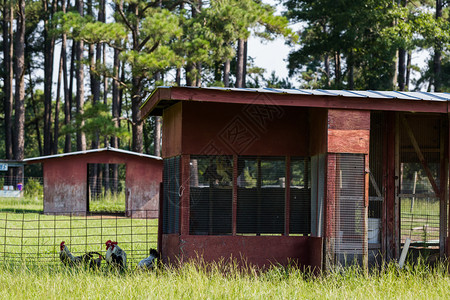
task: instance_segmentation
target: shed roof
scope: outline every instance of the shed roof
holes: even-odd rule
[[[326,90],[290,89],[256,88],[188,87],[177,87],[163,86],[155,89],[141,107],[143,117],[154,115],[161,115],[164,109],[180,101],[193,101],[223,103],[256,104],[288,106],[318,107],[352,109],[381,110],[449,113],[450,93],[413,92],[385,91]]]
[[[159,160],[163,160],[162,159],[161,157],[145,154],[135,152],[116,148],[110,147],[109,146],[105,148],[93,149],[89,150],[66,153],[51,155],[24,159],[24,162],[31,163],[37,163],[47,159],[60,158],[70,156],[79,155],[83,155],[91,153],[96,153],[110,151],[110,152],[121,153],[123,154],[136,156],[148,158]]]

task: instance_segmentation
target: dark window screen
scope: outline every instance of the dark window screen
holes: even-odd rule
[[[226,235],[232,233],[232,222],[233,172],[233,161],[232,157],[226,156],[192,156],[190,163],[190,234],[195,235]]]
[[[285,159],[276,157],[271,158],[247,157],[239,157],[238,161],[237,196],[237,234],[280,234],[284,233],[285,212],[285,175],[286,177]]]
[[[179,217],[180,197],[179,193],[180,183],[180,156],[164,159],[163,180],[164,191],[163,194],[164,197],[163,202],[163,233],[168,234],[175,233],[179,233]]]
[[[289,233],[294,234],[311,234],[311,222],[310,218],[311,214],[311,200],[310,177],[310,157],[300,158],[293,158],[291,160],[290,171],[291,175],[290,182],[290,214]]]

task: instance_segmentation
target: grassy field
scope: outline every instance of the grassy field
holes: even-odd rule
[[[140,272],[132,270],[125,274],[98,273],[81,270],[69,270],[58,267],[39,267],[31,265],[0,266],[0,299],[60,299],[69,297],[75,299],[143,299],[147,298],[156,299],[448,299],[450,295],[450,278],[444,268],[429,269],[422,265],[398,271],[394,264],[383,270],[366,275],[357,268],[314,277],[294,269],[275,268],[263,273],[249,271],[245,273],[232,266],[210,265],[207,269],[196,264],[187,264],[178,269],[162,269],[151,272]]]

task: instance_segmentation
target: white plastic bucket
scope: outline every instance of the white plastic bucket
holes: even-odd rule
[[[368,218],[368,243],[380,243],[380,233],[381,223],[381,219],[377,218]]]

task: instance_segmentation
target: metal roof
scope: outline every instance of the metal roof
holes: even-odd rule
[[[423,112],[438,113],[450,113],[450,93],[442,93],[414,91],[415,92],[369,90],[365,91],[353,90],[296,89],[258,88],[235,88],[213,87],[186,87],[162,86],[155,89],[141,106],[142,114],[144,118],[150,115],[161,115],[165,109],[180,101],[190,101],[218,103],[253,104],[257,104],[259,100],[259,95],[267,95],[273,105],[289,106],[356,109]]]
[[[369,90],[365,91],[353,90],[335,90],[313,89],[287,89],[265,88],[234,88],[212,87],[184,87],[186,88],[231,91],[268,93],[289,94],[311,95],[320,96],[330,96],[353,97],[384,99],[420,100],[431,101],[450,101],[450,93],[421,92],[421,91],[408,92],[400,91],[379,91]],[[171,86],[165,86],[157,88],[161,89],[166,88],[171,88]]]
[[[37,157],[24,159],[23,162],[28,162],[48,159],[66,157],[66,156],[81,155],[91,153],[96,153],[100,152],[109,151],[120,153],[137,156],[149,158],[158,160],[162,160],[162,158],[161,157],[145,154],[135,152],[116,148],[110,147],[109,146],[105,148],[93,149],[89,150],[66,153],[52,155]]]

